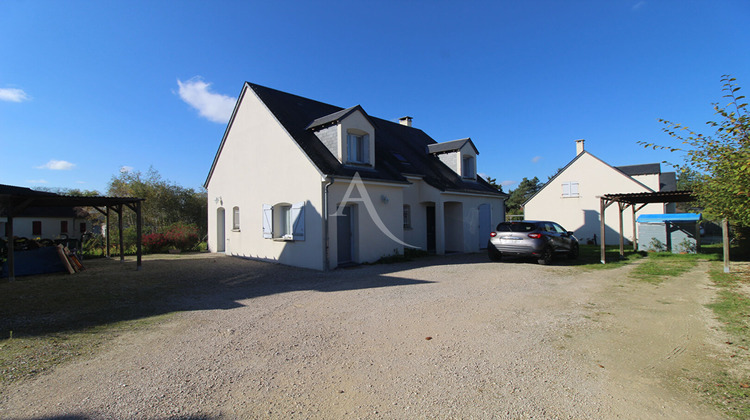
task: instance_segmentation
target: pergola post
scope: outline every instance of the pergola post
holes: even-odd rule
[[[633,235],[633,251],[636,252],[638,251],[638,245],[636,219],[636,209],[635,204],[631,206],[632,211],[632,215]]]
[[[618,202],[619,218],[619,242],[620,258],[624,260],[624,232],[623,213],[627,205],[622,203],[623,202]]]
[[[7,218],[8,234],[8,261],[9,281],[15,281],[15,268],[14,241],[13,218],[12,214],[9,213]]]
[[[106,258],[111,258],[110,250],[111,248],[111,243],[110,238],[111,234],[110,223],[110,206],[107,206],[105,215],[106,221],[105,223],[106,225],[105,229],[106,233]]]
[[[600,261],[602,264],[606,264],[605,249],[605,211],[607,207],[606,198],[602,197],[600,199],[600,244]]]
[[[123,217],[122,219],[123,211],[123,205],[120,204],[116,206],[118,217],[119,243],[119,247],[120,261],[124,262],[124,253],[123,222]]]
[[[135,203],[134,210],[136,214],[136,232],[137,240],[136,238],[137,260],[137,266],[136,270],[141,270],[142,266],[142,210],[141,201]]]

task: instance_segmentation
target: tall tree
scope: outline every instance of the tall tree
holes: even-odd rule
[[[534,194],[540,190],[543,185],[537,177],[530,179],[524,177],[516,189],[510,191],[508,200],[506,200],[506,206],[509,214],[521,214],[521,205]]]
[[[498,184],[496,178],[493,178],[489,176],[487,176],[486,179],[489,185],[496,189],[499,192],[503,192],[502,186]]]
[[[119,175],[112,177],[108,189],[108,194],[112,196],[145,198],[142,209],[144,232],[151,233],[161,230],[174,223],[181,222],[198,225],[202,235],[206,235],[207,227],[207,209],[206,192],[185,188],[163,179],[159,173],[153,168],[149,168],[148,172],[144,174],[139,171],[121,171]],[[130,226],[135,226],[134,214],[126,211],[123,215],[123,221]]]
[[[684,145],[680,147],[673,147],[657,145],[653,143],[638,142],[646,147],[683,153],[684,165],[675,165],[681,172],[690,173],[697,183],[691,181],[692,189],[697,195],[699,203],[708,217],[727,220],[740,227],[750,227],[750,117],[747,110],[747,103],[741,101],[746,98],[738,94],[740,87],[735,84],[736,79],[726,75],[722,77],[724,97],[729,99],[729,103],[723,107],[714,102],[713,107],[719,117],[718,121],[710,121],[706,123],[716,131],[713,136],[697,133],[682,125],[665,120],[659,120],[666,126],[663,131]]]

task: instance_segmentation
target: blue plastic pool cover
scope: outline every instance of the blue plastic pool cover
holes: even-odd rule
[[[637,221],[639,223],[653,223],[676,222],[696,222],[701,220],[701,214],[691,213],[673,213],[671,214],[645,214],[638,216]]]

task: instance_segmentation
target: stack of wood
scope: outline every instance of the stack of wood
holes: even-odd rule
[[[66,247],[61,244],[57,245],[58,253],[63,264],[70,274],[74,274],[81,271],[85,269],[80,261],[77,256]]]

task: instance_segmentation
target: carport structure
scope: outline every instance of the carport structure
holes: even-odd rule
[[[7,216],[8,258],[8,272],[10,282],[15,280],[13,226],[13,217],[22,216],[24,210],[30,207],[92,207],[105,216],[107,229],[109,232],[109,219],[110,211],[117,212],[118,220],[120,255],[120,260],[124,262],[123,244],[123,220],[122,215],[125,207],[136,213],[136,226],[137,270],[141,270],[142,262],[142,214],[141,209],[144,199],[140,198],[126,197],[86,196],[69,196],[46,192],[38,191],[27,188],[0,184],[0,210]],[[110,238],[107,234],[106,256],[110,257]]]
[[[636,221],[636,213],[646,205],[652,203],[666,203],[687,202],[696,201],[696,197],[692,191],[665,191],[661,192],[641,193],[624,193],[606,194],[600,197],[600,209],[601,263],[606,264],[605,253],[605,210],[611,205],[617,203],[619,210],[619,241],[620,257],[624,259],[623,212],[630,208],[632,211],[633,235],[633,248],[635,252],[638,248]]]

